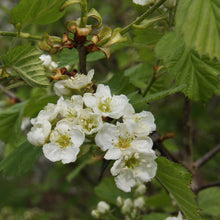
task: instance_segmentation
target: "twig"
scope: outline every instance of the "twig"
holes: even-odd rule
[[[32,35],[28,33],[22,33],[24,32],[17,33],[19,32],[14,32],[0,31],[0,36],[4,36],[15,37],[26,39],[35,40],[43,40],[44,37],[42,36],[36,35]]]
[[[160,136],[158,133],[154,132],[151,136],[151,137],[153,141],[153,149],[157,149],[160,153],[161,155],[166,157],[168,159],[174,162],[180,163],[179,162],[177,158],[175,158],[175,156],[171,153],[169,152],[163,144],[163,140],[167,139],[169,137],[165,138],[161,137]]]
[[[200,192],[202,190],[213,187],[218,186],[220,186],[220,181],[214,181],[216,182],[212,182],[199,187],[196,191],[196,193]]]
[[[153,67],[153,74],[151,79],[144,92],[143,93],[143,97],[145,97],[149,91],[151,87],[158,77],[158,66],[160,62],[158,59],[157,64],[157,65]]]
[[[191,163],[193,160],[193,154],[192,137],[192,131],[191,114],[191,101],[186,96],[184,103],[184,134],[183,141],[185,152],[185,161]]]
[[[207,153],[201,158],[197,160],[194,164],[195,168],[198,168],[205,164],[207,162],[213,157],[220,151],[220,145],[219,143],[216,147]]]
[[[3,90],[3,91],[7,96],[13,100],[18,103],[18,102],[22,102],[22,99],[21,99],[15,95],[15,94],[10,91],[6,90],[5,91],[4,88],[1,84],[0,86],[0,90]]]
[[[120,32],[122,35],[126,33],[132,28],[134,24],[138,24],[142,21],[147,17],[150,15],[166,1],[167,0],[161,0],[157,3],[147,11],[140,16],[141,17],[135,18],[137,19],[122,29]]]
[[[102,182],[101,181],[104,175],[105,171],[110,163],[110,160],[107,160],[103,159],[103,162],[100,175],[99,174],[98,182]]]

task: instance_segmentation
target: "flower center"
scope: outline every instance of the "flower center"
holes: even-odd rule
[[[80,119],[80,123],[83,128],[84,129],[88,131],[90,131],[98,126],[97,125],[97,124],[93,117],[89,117],[85,118],[82,118]]]
[[[109,112],[110,112],[111,108],[111,103],[112,99],[113,98],[109,97],[107,98],[102,102],[100,103],[98,107],[101,111],[106,113]]]
[[[131,169],[133,169],[138,166],[139,160],[134,156],[132,156],[132,157],[126,160],[125,163],[125,167],[127,167]]]
[[[126,149],[126,148],[130,147],[130,144],[132,140],[132,138],[127,138],[119,137],[118,146],[120,148]]]
[[[64,134],[60,133],[59,132],[59,136],[57,141],[56,141],[62,148],[66,148],[68,146],[73,144],[72,140],[71,142],[71,137],[69,137],[65,132]]]

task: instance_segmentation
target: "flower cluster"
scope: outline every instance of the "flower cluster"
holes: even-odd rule
[[[139,219],[141,215],[141,214],[145,209],[146,203],[145,205],[144,195],[146,192],[146,187],[144,184],[140,184],[135,188],[134,193],[134,198],[124,198],[120,196],[117,197],[116,202],[117,207],[120,211],[121,215],[123,215],[125,220],[130,220]],[[105,201],[101,201],[97,204],[97,208],[92,210],[91,214],[94,218],[99,219],[107,219],[103,217],[105,217],[109,215],[109,213],[114,214],[115,208],[113,209],[109,209],[111,208],[109,204]],[[113,216],[108,216],[111,217]]]
[[[61,160],[64,163],[74,162],[86,137],[94,138],[96,144],[101,150],[105,152],[104,158],[107,160],[115,160],[110,172],[115,178],[116,184],[118,188],[126,192],[132,191],[130,189],[140,183],[148,182],[155,176],[157,168],[155,151],[152,148],[153,143],[148,135],[156,129],[153,114],[145,110],[140,113],[136,113],[133,107],[129,102],[128,98],[124,95],[112,95],[109,87],[99,83],[95,92],[88,92],[81,95],[74,95],[69,99],[65,99],[61,96],[56,104],[49,103],[44,109],[40,111],[37,117],[31,120],[33,126],[27,136],[29,141],[34,145],[39,146],[43,145],[43,152],[46,157],[53,162]],[[65,95],[64,88],[82,89],[90,84],[95,71],[91,70],[88,75],[79,74],[67,80],[61,80],[54,84],[58,94]],[[63,84],[63,87],[56,86],[57,83]]]

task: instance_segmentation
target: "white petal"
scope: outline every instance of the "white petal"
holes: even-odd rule
[[[119,159],[122,154],[121,150],[117,148],[112,148],[114,149],[109,149],[105,155],[104,158],[107,160],[115,160]]]
[[[43,152],[45,157],[53,162],[58,161],[61,159],[61,148],[59,147],[60,146],[54,143],[47,143],[49,144],[45,144],[43,147]]]
[[[77,156],[80,150],[80,148],[78,147],[66,147],[66,148],[62,150],[61,155],[61,159],[63,164],[64,164],[76,161]]]
[[[44,144],[49,135],[51,131],[51,125],[49,121],[45,120],[44,121],[40,120],[36,120],[34,125],[31,129],[31,131],[27,134],[27,138],[29,142],[36,146],[40,146]]]
[[[96,93],[95,92],[96,97],[101,97],[106,98],[111,97],[111,92],[109,86],[106,86],[102,84],[98,84],[97,88]]]
[[[83,100],[86,106],[89,107],[94,108],[92,107],[96,106],[97,102],[97,100],[95,96],[93,95],[95,94],[89,93],[85,93],[83,97]]]
[[[70,131],[70,135],[72,142],[73,140],[74,146],[75,147],[80,147],[83,143],[85,138],[85,134],[81,131],[80,130],[79,128],[75,127],[73,127]]]
[[[68,88],[67,88],[66,84],[66,80],[61,80],[57,82],[54,84],[54,91],[56,95],[60,96],[65,95],[69,95],[71,94],[71,90]]]
[[[135,186],[136,182],[136,181],[133,176],[130,170],[128,169],[121,171],[120,173],[116,178],[115,176],[115,181],[118,188],[126,192],[130,192],[131,191],[131,187]]]
[[[114,147],[113,145],[113,141],[117,138],[116,136],[116,132],[117,128],[116,126],[108,123],[105,123],[99,131],[95,138],[95,144],[101,148],[101,150],[105,151]]]

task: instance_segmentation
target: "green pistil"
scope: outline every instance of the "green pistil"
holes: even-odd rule
[[[111,108],[110,109],[111,102],[111,98],[109,97],[105,99],[104,102],[100,103],[98,107],[101,111],[106,113],[109,112],[110,112]]]
[[[132,157],[128,159],[125,163],[125,167],[127,167],[132,169],[138,166],[138,159],[134,158],[136,157]]]

